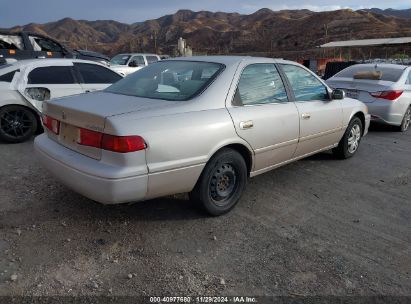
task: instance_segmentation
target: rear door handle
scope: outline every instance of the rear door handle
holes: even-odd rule
[[[249,129],[253,127],[253,121],[251,120],[247,120],[249,121],[244,121],[240,122],[240,129],[244,130],[245,129]]]
[[[301,115],[303,119],[310,119],[311,118],[311,114],[309,113],[304,113]]]

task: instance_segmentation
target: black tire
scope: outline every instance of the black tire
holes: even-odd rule
[[[38,124],[37,119],[34,113],[29,109],[23,106],[15,105],[11,105],[0,108],[0,140],[11,143],[16,143],[23,142],[29,139],[34,135],[37,130]]]
[[[350,122],[344,134],[337,147],[332,150],[335,156],[341,159],[346,159],[351,157],[358,151],[359,145],[361,141],[363,132],[363,125],[361,121],[358,117],[354,117]],[[354,148],[355,144],[353,140],[355,137],[356,147]]]
[[[404,132],[408,130],[410,125],[411,125],[411,105],[407,110],[405,114],[404,115],[401,125],[399,126],[399,130],[400,132]]]
[[[247,165],[241,154],[234,150],[230,149],[222,149],[211,158],[205,167],[193,191],[189,194],[191,200],[197,202],[205,211],[214,216],[225,214],[235,206],[241,197],[246,185],[248,177]]]

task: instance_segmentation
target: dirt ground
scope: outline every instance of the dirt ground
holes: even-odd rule
[[[150,295],[356,295],[411,295],[411,131],[405,134],[385,128],[376,128],[363,140],[356,156],[348,160],[337,160],[329,153],[323,153],[283,167],[250,180],[247,190],[237,207],[230,214],[215,218],[208,217],[193,207],[185,195],[164,198],[128,205],[104,206],[86,199],[61,185],[39,166],[34,154],[32,141],[21,144],[0,144],[0,295]]]

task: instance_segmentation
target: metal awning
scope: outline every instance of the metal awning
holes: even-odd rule
[[[322,48],[331,48],[346,47],[369,46],[389,45],[410,44],[411,42],[411,37],[402,37],[398,38],[391,38],[373,39],[353,40],[329,42],[318,47]]]

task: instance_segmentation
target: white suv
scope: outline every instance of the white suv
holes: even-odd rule
[[[128,53],[127,53],[119,54],[113,57],[110,61],[110,68],[124,76],[134,72],[154,62],[161,60],[160,56],[153,54]]]

